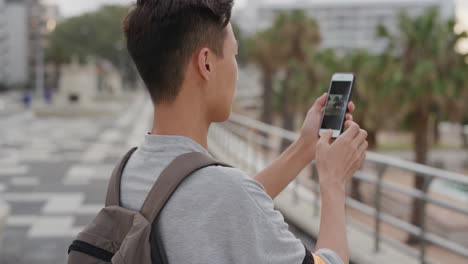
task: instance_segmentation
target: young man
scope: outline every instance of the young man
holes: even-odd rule
[[[345,185],[364,160],[367,147],[366,133],[347,115],[346,132],[332,143],[331,132],[324,135],[320,140],[317,136],[323,109],[327,96],[323,95],[315,103],[309,111],[298,139],[267,168],[252,178],[239,169],[214,166],[199,170],[182,183],[164,208],[158,222],[162,243],[170,263],[268,263],[289,264],[312,263],[349,263],[345,224]],[[121,187],[121,201],[123,206],[135,210],[139,210],[146,196],[162,170],[176,157],[187,152],[202,152],[208,154],[207,135],[211,123],[226,121],[229,117],[234,97],[237,78],[237,45],[230,22],[233,0],[138,0],[136,6],[129,14],[124,23],[128,49],[147,87],[155,106],[154,126],[141,145],[131,158],[124,169]],[[273,200],[316,156],[320,180],[322,204],[321,227],[316,253],[311,254],[297,238],[290,232],[280,212],[273,209]],[[349,110],[354,111],[354,105],[350,103]]]

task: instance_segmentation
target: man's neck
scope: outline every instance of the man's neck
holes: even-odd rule
[[[192,104],[181,103],[180,101],[172,104],[162,104],[155,107],[153,126],[151,133],[157,135],[174,135],[187,137],[198,143],[206,149],[208,149],[207,137],[210,124],[206,119],[206,115],[202,107],[199,105],[191,103]]]

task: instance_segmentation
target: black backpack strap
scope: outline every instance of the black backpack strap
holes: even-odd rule
[[[121,159],[114,168],[108,186],[105,205],[106,207],[111,206],[119,206],[120,204],[120,194],[121,178],[123,170],[126,164],[130,158],[133,153],[137,150],[137,146],[128,151]]]

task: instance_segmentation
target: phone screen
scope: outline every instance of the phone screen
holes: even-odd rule
[[[333,81],[331,87],[327,101],[324,115],[321,128],[324,129],[341,130],[344,119],[346,114],[348,98],[350,94],[352,82],[344,81]]]

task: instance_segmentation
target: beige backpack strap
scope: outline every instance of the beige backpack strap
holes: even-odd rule
[[[130,158],[133,153],[137,150],[137,147],[134,147],[128,152],[126,154],[117,164],[114,168],[108,186],[105,205],[106,207],[111,206],[120,206],[120,192],[121,178],[123,170],[126,164]]]
[[[153,222],[182,181],[194,172],[200,169],[208,166],[217,165],[228,167],[233,167],[228,164],[220,162],[201,152],[191,152],[179,156],[170,163],[162,172],[149,193],[144,202],[140,212],[148,221]]]

